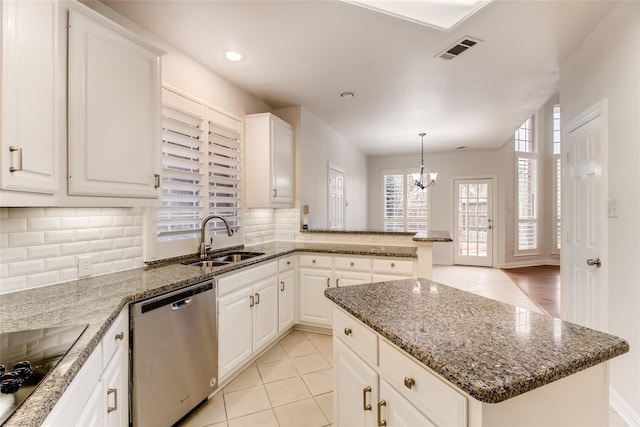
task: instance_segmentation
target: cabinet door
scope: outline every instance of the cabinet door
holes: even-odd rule
[[[121,427],[128,426],[129,421],[128,404],[128,355],[124,347],[119,347],[116,351],[104,372],[102,378],[103,413],[106,426]]]
[[[69,10],[68,50],[68,128],[69,194],[74,195],[155,198],[159,196],[156,184],[159,170],[160,134],[160,98],[159,55],[123,29],[74,10]]]
[[[77,420],[75,421],[74,426],[81,427],[96,427],[103,426],[105,420],[102,393],[102,382],[100,381],[94,388],[89,397]]]
[[[324,290],[331,286],[331,274],[323,270],[305,269],[300,269],[300,279],[299,283],[300,295],[300,321],[304,323],[309,323],[327,326],[331,326],[332,322],[332,310],[331,303],[324,295]]]
[[[378,396],[378,378],[376,372],[338,339],[334,338],[333,342],[334,348],[334,382],[335,386],[334,401],[334,408],[335,424],[343,426],[376,426],[376,404]]]
[[[273,203],[289,205],[293,203],[294,182],[294,144],[293,129],[283,123],[274,120],[272,123],[272,146],[271,150],[272,160],[272,176],[274,193],[273,196]]]
[[[391,427],[412,427],[416,426],[427,427],[436,427],[433,423],[384,380],[380,378],[380,400],[378,405],[385,404],[380,407],[381,420],[386,420],[386,426]]]
[[[0,122],[2,129],[0,163],[1,171],[0,176],[1,188],[28,192],[55,193],[58,188],[58,155],[60,123],[58,103],[61,98],[60,87],[61,70],[57,56],[59,41],[57,24],[59,5],[56,0],[40,1],[3,1],[1,5],[2,11],[2,69],[0,74],[2,81],[2,115]]]
[[[221,380],[235,368],[241,365],[252,353],[252,310],[251,303],[253,295],[251,285],[218,299],[218,338],[219,376]]]
[[[253,286],[254,297],[253,318],[253,352],[258,351],[278,335],[278,304],[277,277],[274,275],[256,282]]]
[[[363,284],[371,282],[371,274],[362,272],[336,271],[334,274],[336,287],[349,286]]]
[[[294,302],[294,270],[290,270],[279,274],[278,302],[279,322],[278,333],[281,333],[293,325],[295,321]]]

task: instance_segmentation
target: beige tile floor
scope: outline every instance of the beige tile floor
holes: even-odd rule
[[[333,396],[332,343],[331,336],[294,330],[283,338],[271,349],[243,372],[183,423],[181,427],[202,427],[206,426],[223,427],[290,427],[323,427],[333,424],[332,407]],[[434,266],[433,275],[434,281],[535,311],[542,312],[500,269],[453,266]],[[610,427],[627,427],[619,415],[612,410],[610,414]]]

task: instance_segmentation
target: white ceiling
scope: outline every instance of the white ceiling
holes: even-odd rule
[[[108,6],[155,34],[225,78],[274,107],[303,106],[369,155],[381,155],[419,152],[419,132],[426,132],[425,151],[451,150],[461,145],[476,149],[498,148],[510,138],[518,126],[557,91],[560,66],[612,7],[613,1],[494,1],[450,31],[443,31],[340,1],[323,0],[315,1],[206,1],[104,0]],[[437,55],[467,35],[483,42],[451,61],[441,60]],[[223,59],[223,52],[230,49],[243,53],[247,58],[235,64]],[[342,91],[352,91],[357,95],[349,100],[339,97]]]

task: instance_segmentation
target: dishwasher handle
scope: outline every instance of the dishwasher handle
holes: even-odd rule
[[[185,307],[191,303],[192,302],[192,298],[189,298],[182,300],[171,304],[171,309],[174,310],[178,310]]]

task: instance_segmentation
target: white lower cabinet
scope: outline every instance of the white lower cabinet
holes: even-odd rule
[[[324,297],[324,291],[331,286],[331,271],[301,268],[300,271],[300,297],[299,314],[300,322],[316,325],[330,327],[332,322],[331,309],[331,302]]]
[[[467,425],[467,401],[466,397],[411,360],[359,321],[339,308],[333,305],[334,381],[334,416],[336,426],[366,426],[411,427],[452,426],[463,427]]]
[[[293,257],[289,257],[279,261],[278,292],[278,334],[282,333],[294,325],[296,320],[295,311],[295,278],[293,261]]]
[[[125,308],[116,319],[105,335],[102,340],[94,350],[44,422],[42,426],[112,426],[116,427],[129,425],[128,362],[129,327],[128,322],[128,308]]]
[[[277,262],[273,261],[253,268],[244,269],[240,272],[227,275],[218,279],[218,349],[219,377],[222,382],[254,354],[272,341],[278,334],[278,303]]]

